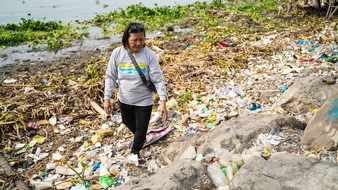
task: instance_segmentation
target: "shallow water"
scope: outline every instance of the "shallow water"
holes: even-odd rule
[[[70,56],[76,53],[83,51],[94,50],[96,49],[102,51],[106,50],[111,44],[117,42],[121,40],[122,34],[113,35],[108,38],[100,39],[100,29],[96,30],[94,27],[93,30],[89,30],[89,37],[81,40],[74,40],[71,46],[62,49],[56,52],[53,51],[48,48],[47,45],[40,45],[33,49],[25,45],[21,45],[14,47],[10,47],[0,50],[0,67],[9,64],[31,62],[43,62],[52,60],[57,59],[63,57]],[[164,35],[163,33],[159,32],[156,32],[147,34],[147,38],[151,38]],[[187,33],[193,30],[190,28],[181,29],[179,28],[175,28],[175,32],[182,32]]]
[[[126,8],[128,5],[141,3],[148,7],[154,7],[155,3],[159,6],[166,6],[183,5],[190,4],[196,2],[196,0],[176,0],[172,1],[154,0],[126,0],[122,1],[114,0],[0,0],[0,24],[11,23],[19,23],[21,18],[29,19],[30,18],[37,19],[56,20],[60,20],[67,23],[68,22],[76,20],[81,20],[90,19],[94,17],[98,14],[107,13],[111,11],[117,10],[120,8]],[[108,7],[104,8],[106,4]]]
[[[0,9],[0,24],[7,23],[12,23],[19,22],[22,17],[28,18],[52,20],[61,20],[64,22],[70,22],[77,19],[80,20],[91,19],[97,14],[111,11],[128,6],[128,5],[142,2],[142,4],[149,7],[153,7],[156,2],[160,6],[173,6],[178,4],[182,5],[196,2],[196,0],[187,0],[165,1],[153,0],[135,1],[127,0],[123,1],[109,0],[51,0],[47,1],[43,0],[28,0],[16,1],[0,0],[1,4]],[[56,52],[52,51],[45,45],[40,45],[33,49],[25,45],[21,45],[14,47],[10,47],[0,50],[0,67],[8,64],[29,62],[33,61],[40,62],[48,61],[66,56],[70,56],[75,53],[82,51],[98,49],[103,51],[113,43],[120,41],[122,35],[113,35],[108,38],[100,39],[103,36],[101,28],[91,28],[86,32],[89,32],[89,37],[82,40],[74,40],[71,46]],[[164,35],[158,32],[146,34],[148,38]],[[192,29],[182,29],[176,28],[175,32],[190,32]],[[105,4],[109,5],[108,8],[103,8],[104,3]],[[26,15],[31,12],[31,16]]]

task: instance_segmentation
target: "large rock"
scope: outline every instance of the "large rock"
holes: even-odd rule
[[[247,163],[243,165],[239,171],[234,177],[229,186],[231,190],[262,189],[270,189],[277,190],[292,189],[297,190],[306,189],[317,190],[338,189],[338,183],[336,182],[338,178],[338,165],[330,162],[323,162],[317,159],[284,153],[277,153],[272,155],[270,159],[266,160],[260,157],[253,156]]]
[[[193,146],[197,149],[197,153],[201,153],[205,155],[212,153],[220,155],[224,152],[241,153],[245,149],[252,146],[252,142],[256,141],[257,136],[261,133],[268,133],[271,126],[274,127],[278,132],[281,127],[287,126],[294,128],[303,129],[303,124],[299,121],[292,117],[275,114],[251,114],[245,117],[241,117],[227,121],[221,124],[215,129],[203,135],[190,135],[192,136],[187,135],[182,139],[169,145],[164,152],[163,159],[167,164],[177,161],[180,157],[189,147]]]
[[[143,190],[147,189],[152,190],[164,190],[162,189],[170,190],[191,189],[210,190],[215,189],[215,187],[208,176],[206,174],[206,169],[202,165],[197,163],[190,159],[182,159],[166,167],[159,170],[153,175],[148,178],[137,179],[133,179],[123,185],[115,189],[126,190],[124,189]]]
[[[198,139],[197,145],[200,145],[197,149],[197,153],[201,153],[205,155],[215,151],[219,154],[223,152],[228,151],[232,153],[242,153],[243,150],[249,147],[251,147],[253,142],[256,141],[257,137],[260,133],[268,133],[271,126],[272,127],[279,131],[281,127],[288,126],[292,128],[300,128],[303,124],[294,118],[276,114],[253,114],[245,117],[238,118],[225,122],[213,131],[209,132]]]
[[[300,142],[301,144],[306,145],[310,145],[311,147],[315,147],[315,145],[318,145],[318,148],[324,147],[327,149],[338,148],[338,89],[335,89],[336,92],[330,95],[329,99],[325,103],[317,112],[314,117],[309,123]]]
[[[336,82],[336,77],[326,77],[310,76],[312,77],[301,78],[295,81],[295,83],[287,90],[283,93],[279,100],[275,103],[280,106],[284,109],[298,115],[306,113],[311,109],[316,109],[320,108],[327,99],[331,92],[338,89],[338,85]]]
[[[238,163],[233,155],[240,154],[246,149],[250,147],[256,141],[259,134],[269,132],[270,127],[274,127],[278,131],[283,127],[303,129],[304,125],[293,117],[276,114],[253,114],[247,116],[234,119],[225,122],[221,124],[215,129],[206,133],[187,135],[176,142],[170,144],[165,151],[163,155],[163,160],[169,164],[166,168],[158,169],[156,173],[148,178],[139,178],[133,179],[119,188],[122,189],[207,189],[215,189],[224,187],[228,178],[222,174],[221,166],[226,166],[231,155],[231,161]],[[288,189],[288,187],[296,187],[293,189],[305,189],[302,182],[297,186],[297,181],[293,181],[295,175],[295,180],[315,181],[320,177],[331,183],[331,176],[323,176],[323,172],[333,164],[327,163],[322,163],[318,160],[305,157],[296,156],[285,154],[272,154],[272,158],[267,161],[260,157],[253,156],[248,163],[244,165],[230,182],[233,189]],[[194,161],[194,156],[204,154],[206,160],[202,164]],[[211,161],[215,156],[218,156],[218,162]],[[308,170],[318,173],[312,175],[308,174]],[[299,174],[304,172],[307,176]],[[280,175],[282,180],[278,182]],[[338,173],[332,176],[337,177]],[[334,171],[331,168],[329,172]],[[246,179],[246,175],[250,177]],[[237,177],[240,172],[240,177]]]
[[[191,147],[191,146],[195,147],[197,139],[202,135],[200,134],[192,134],[190,135],[186,135],[174,142],[169,144],[167,148],[165,150],[162,156],[163,156],[163,161],[168,164],[170,164],[180,159],[182,154],[187,151],[187,149]]]

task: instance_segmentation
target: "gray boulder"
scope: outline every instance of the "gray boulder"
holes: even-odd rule
[[[329,190],[338,189],[338,183],[336,183],[338,176],[338,165],[330,162],[324,162],[314,158],[295,155],[284,153],[277,153],[272,155],[270,159],[266,160],[261,157],[254,156],[245,163],[229,184],[230,190],[245,190],[250,189],[255,190],[264,189],[283,190],[285,189],[302,190],[306,189],[311,190]]]
[[[197,139],[203,134],[193,134],[189,135],[186,135],[174,142],[169,144],[167,148],[164,150],[163,155],[163,161],[167,164],[171,164],[176,161],[180,159],[184,152],[185,153],[191,146],[195,147],[198,145],[196,145]]]
[[[202,165],[197,163],[190,159],[182,159],[172,164],[167,167],[160,169],[153,175],[148,178],[138,178],[132,179],[128,182],[121,186],[115,189],[127,190],[125,189],[142,190],[164,190],[162,189],[171,190],[182,190],[191,189],[210,190],[215,189],[215,187],[208,176],[206,174],[206,169]]]
[[[324,104],[317,112],[314,117],[309,123],[300,142],[303,145],[310,145],[313,149],[317,144],[318,148],[324,147],[327,149],[338,148],[338,89],[336,89],[334,93],[332,93],[328,99]]]
[[[245,149],[252,146],[252,144],[257,138],[260,133],[268,133],[271,126],[272,127],[279,131],[281,127],[288,126],[292,128],[300,128],[303,124],[294,118],[276,114],[253,114],[245,117],[238,118],[225,122],[213,131],[209,132],[201,137],[196,144],[198,144],[197,152],[205,155],[211,152],[216,151],[219,153],[226,151],[233,153],[241,153]]]
[[[281,97],[277,100],[276,105],[280,106],[284,109],[289,111],[294,114],[299,115],[307,112],[311,109],[317,109],[321,107],[327,100],[331,92],[338,89],[338,85],[336,82],[337,77],[328,77],[310,76],[312,77],[301,78],[295,81],[295,83],[287,90],[283,93]]]
[[[227,121],[221,124],[215,129],[203,135],[198,134],[184,136],[184,138],[170,144],[163,153],[163,160],[168,164],[177,161],[181,156],[189,147],[193,146],[197,149],[197,153],[201,153],[205,155],[212,153],[222,154],[223,152],[240,153],[246,148],[250,147],[260,133],[264,133],[269,132],[270,127],[274,127],[278,132],[281,127],[288,126],[292,128],[298,128],[303,129],[303,124],[295,118],[276,114],[251,114],[245,117],[241,117]]]
[[[117,189],[149,189],[153,190],[160,189],[210,189],[225,188],[226,181],[230,180],[230,189],[308,189],[313,187],[319,189],[323,187],[328,189],[337,187],[333,179],[338,179],[337,165],[324,162],[311,158],[292,155],[286,153],[272,154],[272,156],[268,161],[260,157],[253,156],[248,162],[241,167],[239,171],[232,179],[224,176],[220,166],[224,166],[223,161],[226,162],[227,154],[240,154],[246,149],[252,146],[253,142],[256,141],[259,134],[269,132],[270,127],[274,127],[278,131],[283,127],[303,129],[304,125],[293,117],[275,114],[253,114],[245,117],[241,117],[226,121],[213,130],[206,133],[187,135],[176,142],[171,143],[166,149],[163,154],[163,159],[169,166],[157,170],[155,174],[146,178],[137,178],[133,179]],[[195,162],[194,157],[198,154],[203,154],[205,159],[202,163]],[[214,163],[213,159],[213,155],[218,155],[219,161]],[[231,160],[235,161],[232,155]]]

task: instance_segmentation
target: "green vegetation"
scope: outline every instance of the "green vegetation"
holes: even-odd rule
[[[124,9],[120,9],[106,14],[101,14],[90,20],[82,22],[76,21],[79,26],[75,27],[68,23],[64,25],[61,21],[57,22],[51,21],[39,21],[31,19],[24,19],[18,24],[12,24],[0,25],[0,47],[13,46],[23,43],[29,44],[33,47],[39,44],[46,44],[52,49],[57,50],[65,46],[69,45],[72,39],[81,38],[86,34],[82,31],[92,25],[101,27],[103,31],[107,34],[116,32],[121,33],[126,25],[131,22],[139,22],[145,24],[147,31],[154,30],[164,30],[169,26],[187,23],[192,23],[192,27],[198,30],[203,30],[208,29],[209,32],[206,38],[207,47],[211,47],[216,38],[222,31],[225,36],[239,31],[240,26],[231,26],[228,22],[236,23],[238,20],[230,21],[226,20],[226,17],[219,15],[219,11],[232,11],[239,12],[249,18],[258,22],[262,22],[266,29],[281,29],[288,24],[278,21],[274,21],[271,15],[275,15],[282,6],[286,7],[287,0],[275,1],[277,0],[264,0],[260,1],[244,0],[227,1],[219,0],[214,0],[210,3],[206,2],[197,2],[187,5],[166,6],[160,7],[155,4],[154,8],[145,7],[142,3],[131,5]],[[96,4],[100,4],[100,0],[96,0]],[[228,23],[225,27],[223,23]],[[304,25],[309,23],[300,23]],[[308,21],[311,22],[311,17]],[[102,5],[105,7],[108,5]]]
[[[98,62],[96,62],[94,63],[88,64],[88,65],[85,71],[86,71],[86,75],[85,80],[90,80],[94,81],[92,83],[98,82],[96,81],[99,80],[102,75],[103,77],[103,72],[102,74],[101,69]]]
[[[101,60],[97,58],[92,57],[86,62],[85,75],[80,80],[81,82],[89,84],[89,85],[94,84],[101,80],[104,75],[105,67],[104,61],[105,62],[108,60]]]
[[[192,95],[191,91],[187,90],[185,93],[180,95],[177,100],[178,100],[178,104],[180,105],[184,105],[183,104],[190,101],[191,99],[192,101]]]
[[[68,164],[66,159],[64,159],[63,158],[62,163],[68,166],[68,168],[69,168],[78,176],[83,184],[86,184],[87,179],[86,181],[85,176],[85,174],[84,176],[85,171],[88,166],[88,163],[86,162],[80,162],[81,166],[82,166],[80,174],[74,167],[73,167],[69,164]]]
[[[186,15],[191,12],[191,8],[195,5],[201,4],[203,3],[197,3],[192,5],[182,6],[176,6],[172,7],[168,6],[149,8],[140,3],[141,4],[137,4],[131,5],[124,9],[120,9],[109,13],[104,15],[98,15],[89,23],[93,23],[97,26],[101,26],[106,27],[112,25],[116,27],[111,31],[116,31],[121,32],[128,23],[137,21],[146,25],[147,29],[164,29],[166,26],[176,24],[182,22]]]
[[[26,43],[34,47],[39,44],[46,44],[52,49],[57,49],[62,48],[62,46],[70,44],[71,40],[76,38],[80,38],[85,34],[80,32],[74,32],[74,27],[67,25],[63,25],[61,21],[56,22],[54,21],[49,21],[45,22],[37,20],[30,19],[26,20],[27,19],[22,18],[20,23],[16,24],[12,24],[0,25],[0,46],[6,47],[7,46],[13,46],[18,45],[22,43]]]

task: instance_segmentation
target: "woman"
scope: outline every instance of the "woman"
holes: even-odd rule
[[[154,84],[160,99],[160,110],[163,121],[167,120],[166,97],[166,88],[163,73],[158,62],[156,55],[152,50],[145,46],[145,31],[144,26],[138,23],[130,23],[124,31],[122,39],[123,46],[114,49],[111,55],[106,72],[104,96],[104,109],[106,113],[110,114],[112,110],[111,100],[112,92],[117,85],[119,86],[118,99],[122,117],[122,121],[134,135],[134,139],[131,149],[131,153],[128,157],[128,160],[133,164],[138,165],[139,153],[143,146],[145,140],[154,101],[154,93],[147,88],[141,79],[139,74],[127,52],[130,51],[135,59],[146,79],[152,81]]]

